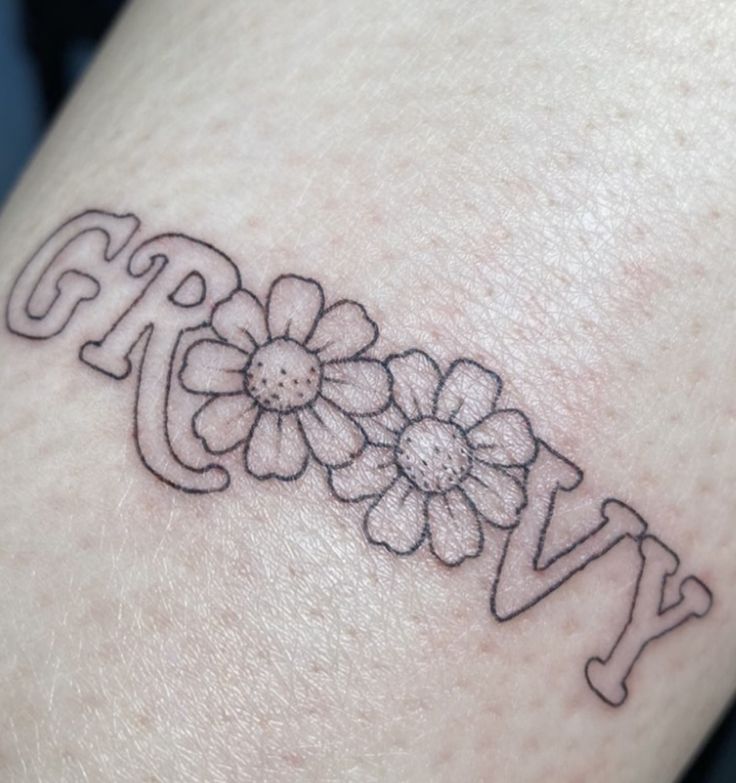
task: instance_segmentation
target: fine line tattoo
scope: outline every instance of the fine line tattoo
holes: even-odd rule
[[[137,217],[89,209],[58,227],[26,263],[12,286],[6,309],[6,325],[11,334],[40,341],[61,334],[78,313],[95,314],[102,327],[78,349],[83,363],[117,381],[135,376],[134,439],[142,463],[161,481],[184,492],[205,493],[227,490],[232,480],[223,455],[238,453],[243,471],[254,479],[296,484],[312,462],[321,468],[335,500],[359,507],[366,541],[396,556],[407,556],[425,548],[444,565],[454,568],[482,554],[489,530],[503,545],[491,582],[490,609],[493,618],[505,623],[537,605],[575,575],[625,541],[635,542],[639,570],[626,622],[611,650],[589,658],[583,670],[589,687],[607,704],[620,707],[628,696],[627,680],[646,647],[691,619],[707,615],[713,596],[702,580],[681,572],[679,556],[657,537],[633,508],[613,496],[603,499],[587,532],[558,552],[548,553],[548,530],[563,513],[561,500],[580,489],[584,472],[536,435],[525,412],[501,405],[502,381],[498,374],[471,359],[459,358],[444,369],[427,353],[417,348],[384,357],[373,354],[380,330],[361,303],[327,297],[319,281],[293,275],[279,276],[262,297],[242,284],[238,267],[213,245],[182,234],[165,234],[133,243],[141,227]]]

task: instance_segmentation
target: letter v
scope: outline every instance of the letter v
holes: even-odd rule
[[[584,475],[580,469],[542,441],[538,441],[538,457],[530,467],[527,482],[528,502],[521,515],[519,525],[511,531],[507,539],[491,592],[491,613],[500,621],[510,620],[533,606],[559,587],[576,573],[601,556],[626,537],[639,538],[646,532],[646,523],[635,511],[621,501],[609,498],[602,503],[600,525],[565,549],[542,563],[546,535],[555,513],[558,492],[573,492],[581,483]]]

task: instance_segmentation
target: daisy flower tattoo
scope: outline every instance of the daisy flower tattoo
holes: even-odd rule
[[[311,456],[320,464],[334,468],[348,463],[362,452],[367,437],[355,417],[379,413],[388,406],[391,380],[388,370],[381,362],[360,356],[377,340],[378,328],[360,304],[342,299],[325,310],[323,288],[315,281],[288,274],[273,281],[264,307],[250,291],[240,289],[215,307],[211,325],[219,340],[203,339],[188,347],[179,375],[182,385],[189,391],[211,397],[194,415],[193,429],[209,453],[222,454],[243,445],[246,472],[259,479],[297,480],[304,472]]]
[[[393,380],[393,404],[390,410],[364,423],[372,441],[352,464],[332,470],[329,478],[333,492],[342,500],[357,502],[372,499],[363,519],[367,539],[397,554],[412,554],[426,541],[433,554],[446,565],[454,566],[482,553],[484,523],[507,529],[515,526],[526,503],[525,467],[535,460],[537,445],[527,417],[519,410],[496,410],[502,382],[496,374],[469,359],[460,359],[442,376],[436,363],[426,353],[413,350],[386,360]]]

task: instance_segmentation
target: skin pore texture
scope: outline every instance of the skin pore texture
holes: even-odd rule
[[[9,320],[0,334],[2,409],[0,416],[0,667],[0,771],[8,781],[673,781],[730,699],[736,681],[734,500],[736,324],[734,150],[736,9],[697,3],[590,3],[156,2],[132,3],[6,206],[0,224],[0,281]],[[48,332],[26,307],[36,279],[23,280],[22,267],[56,230],[68,231],[70,267],[97,275],[71,281],[95,296]],[[321,424],[335,399],[375,449],[386,448],[428,521],[426,530],[389,529],[398,516],[374,512],[392,489],[364,490],[366,443],[323,439]],[[547,595],[521,561],[536,542],[503,548],[544,516],[556,480],[571,490],[546,534],[544,551],[568,553],[586,567]],[[684,591],[694,616],[646,648],[620,691],[605,673],[620,672]],[[606,518],[623,531],[598,560],[578,541]],[[478,535],[442,536],[467,496],[478,513]],[[474,494],[481,470],[503,486],[495,509]],[[493,420],[494,446],[481,439],[468,399]],[[387,445],[371,425],[393,414],[404,416]],[[246,405],[223,427],[210,414],[216,405]],[[290,448],[274,453],[276,425]],[[215,385],[223,366],[233,387]],[[502,552],[511,578],[497,577]]]

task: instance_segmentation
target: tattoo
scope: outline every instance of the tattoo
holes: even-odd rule
[[[78,350],[82,363],[118,381],[135,373],[134,438],[142,463],[161,481],[184,492],[205,493],[226,490],[231,473],[217,458],[237,451],[247,474],[257,480],[297,482],[312,461],[322,468],[333,497],[360,508],[366,540],[394,555],[407,556],[425,547],[444,565],[452,568],[481,555],[489,530],[502,545],[490,592],[490,612],[503,623],[534,607],[579,572],[626,540],[634,543],[640,566],[627,621],[611,651],[588,659],[584,674],[591,689],[609,705],[620,706],[627,697],[627,679],[647,646],[684,623],[709,613],[712,592],[696,577],[681,575],[679,557],[647,529],[647,524],[633,508],[616,498],[603,499],[588,532],[560,551],[547,554],[549,526],[560,525],[561,502],[582,485],[583,471],[534,434],[531,422],[522,411],[501,405],[502,378],[474,360],[459,358],[443,371],[431,355],[416,349],[384,357],[372,355],[379,329],[360,303],[328,299],[318,281],[289,274],[276,279],[263,299],[242,285],[237,266],[214,246],[182,234],[163,234],[130,247],[141,226],[137,217],[88,210],[58,227],[29,260],[11,288],[5,322],[11,333],[38,341],[61,334],[78,312],[99,314],[107,326]]]

